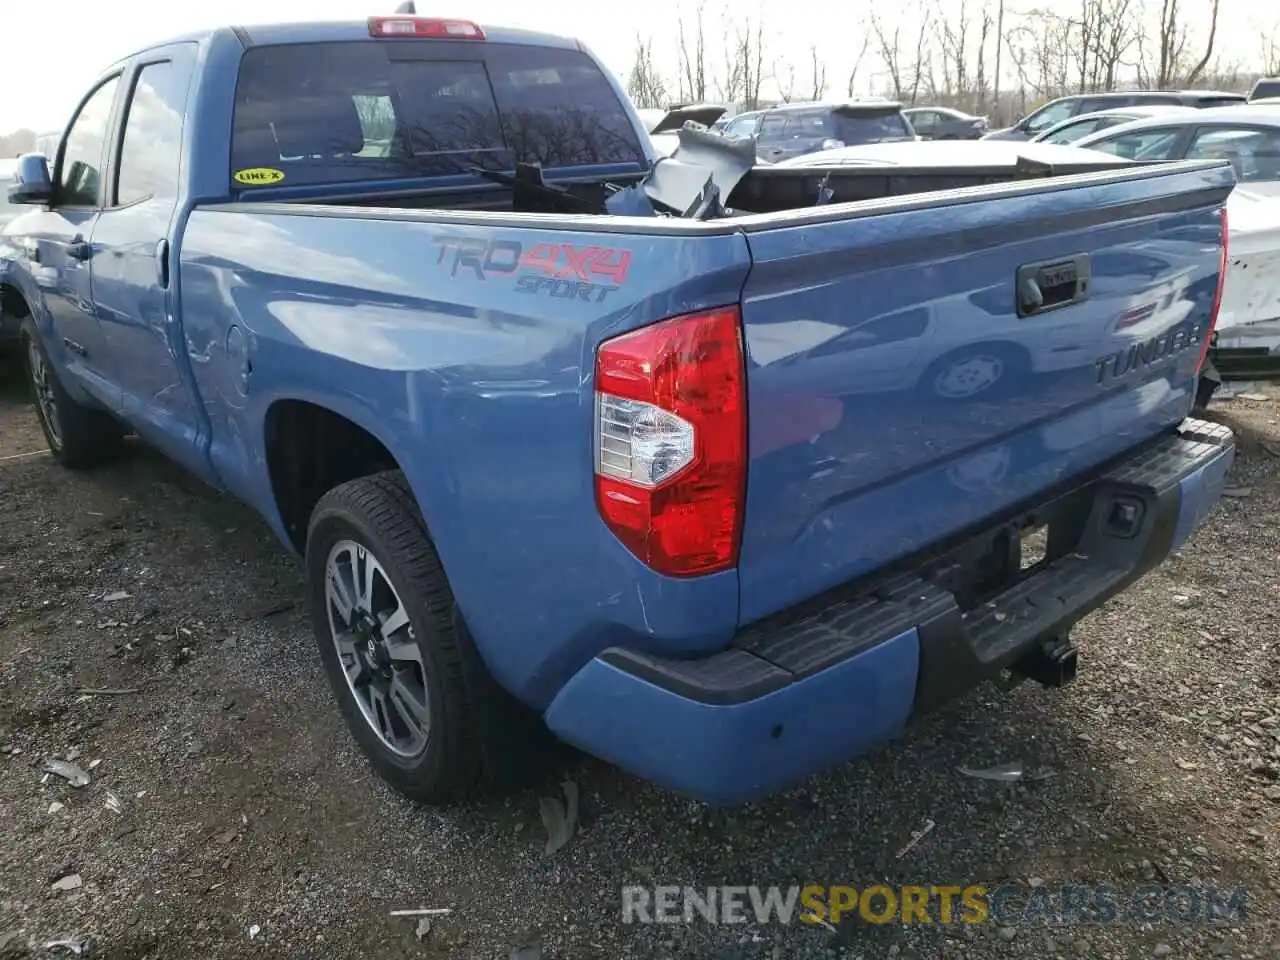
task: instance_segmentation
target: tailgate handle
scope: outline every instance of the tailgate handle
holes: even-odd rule
[[[1074,257],[1047,262],[1024,265],[1018,268],[1016,281],[1017,301],[1017,316],[1022,317],[1034,316],[1087,300],[1091,277],[1090,258],[1086,253]]]

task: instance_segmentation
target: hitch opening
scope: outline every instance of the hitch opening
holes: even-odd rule
[[[1033,680],[1047,687],[1060,687],[1074,680],[1077,672],[1078,658],[1078,648],[1068,635],[1048,639],[1036,649],[1011,665],[1010,669],[1013,674]]]

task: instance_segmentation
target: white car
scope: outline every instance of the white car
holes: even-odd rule
[[[1245,373],[1280,373],[1280,103],[1253,102],[1246,105],[1194,111],[1193,115],[1152,117],[1114,127],[1076,141],[1078,147],[1146,161],[1216,158],[1229,159],[1239,182],[1227,202],[1229,265],[1217,327],[1218,334],[1213,356],[1220,373],[1233,379],[1253,379]],[[1263,356],[1250,356],[1247,351],[1266,350]]]
[[[1053,126],[1032,138],[1030,142],[1041,142],[1055,144],[1071,144],[1091,134],[1128,122],[1155,116],[1192,112],[1197,109],[1189,106],[1165,104],[1117,107],[1073,117]]]
[[[1094,153],[1071,146],[1013,141],[972,140],[926,141],[922,140],[872,144],[830,149],[808,154],[778,162],[778,168],[858,165],[954,168],[960,166],[987,167],[1013,167],[1021,159],[1058,166],[1087,168],[1099,160]]]

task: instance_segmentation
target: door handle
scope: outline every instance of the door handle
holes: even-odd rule
[[[89,260],[92,254],[91,245],[83,239],[81,235],[77,235],[67,244],[67,250],[68,256],[75,260],[81,261],[85,261]]]
[[[1091,281],[1091,264],[1089,255],[1082,254],[1064,260],[1024,265],[1018,268],[1015,280],[1016,286],[1017,314],[1021,319],[1082,302],[1088,298]]]
[[[167,289],[169,282],[169,241],[162,238],[156,245],[155,251],[157,275],[159,286],[163,289]]]

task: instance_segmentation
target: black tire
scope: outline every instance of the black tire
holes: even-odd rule
[[[24,371],[41,428],[52,455],[64,468],[77,469],[92,466],[111,458],[120,452],[125,431],[119,422],[105,411],[76,402],[63,387],[44,347],[33,319],[28,316],[22,320],[20,343]]]
[[[538,752],[529,748],[544,728],[537,717],[498,686],[482,663],[459,616],[447,578],[407,483],[398,471],[352,480],[331,490],[318,502],[310,521],[305,560],[311,616],[320,655],[342,713],[358,745],[378,774],[402,794],[421,802],[441,804],[467,799],[528,771],[524,763]],[[408,614],[412,640],[420,652],[428,697],[429,731],[425,745],[416,756],[402,756],[388,747],[365,716],[348,680],[330,629],[325,575],[331,550],[342,540],[353,541],[367,550],[382,568]]]
[[[1030,369],[1030,362],[1026,351],[1016,345],[1004,343],[980,343],[960,347],[937,359],[926,369],[917,385],[917,391],[927,399],[935,402],[964,403],[989,401],[1006,398],[1018,389],[1018,385]],[[949,368],[978,357],[987,357],[997,360],[1001,366],[997,378],[986,387],[966,395],[958,395],[941,392],[938,381]]]
[[[1196,394],[1193,409],[1193,413],[1201,413],[1205,412],[1214,395],[1221,385],[1220,375],[1210,359],[1206,361],[1196,385]]]

